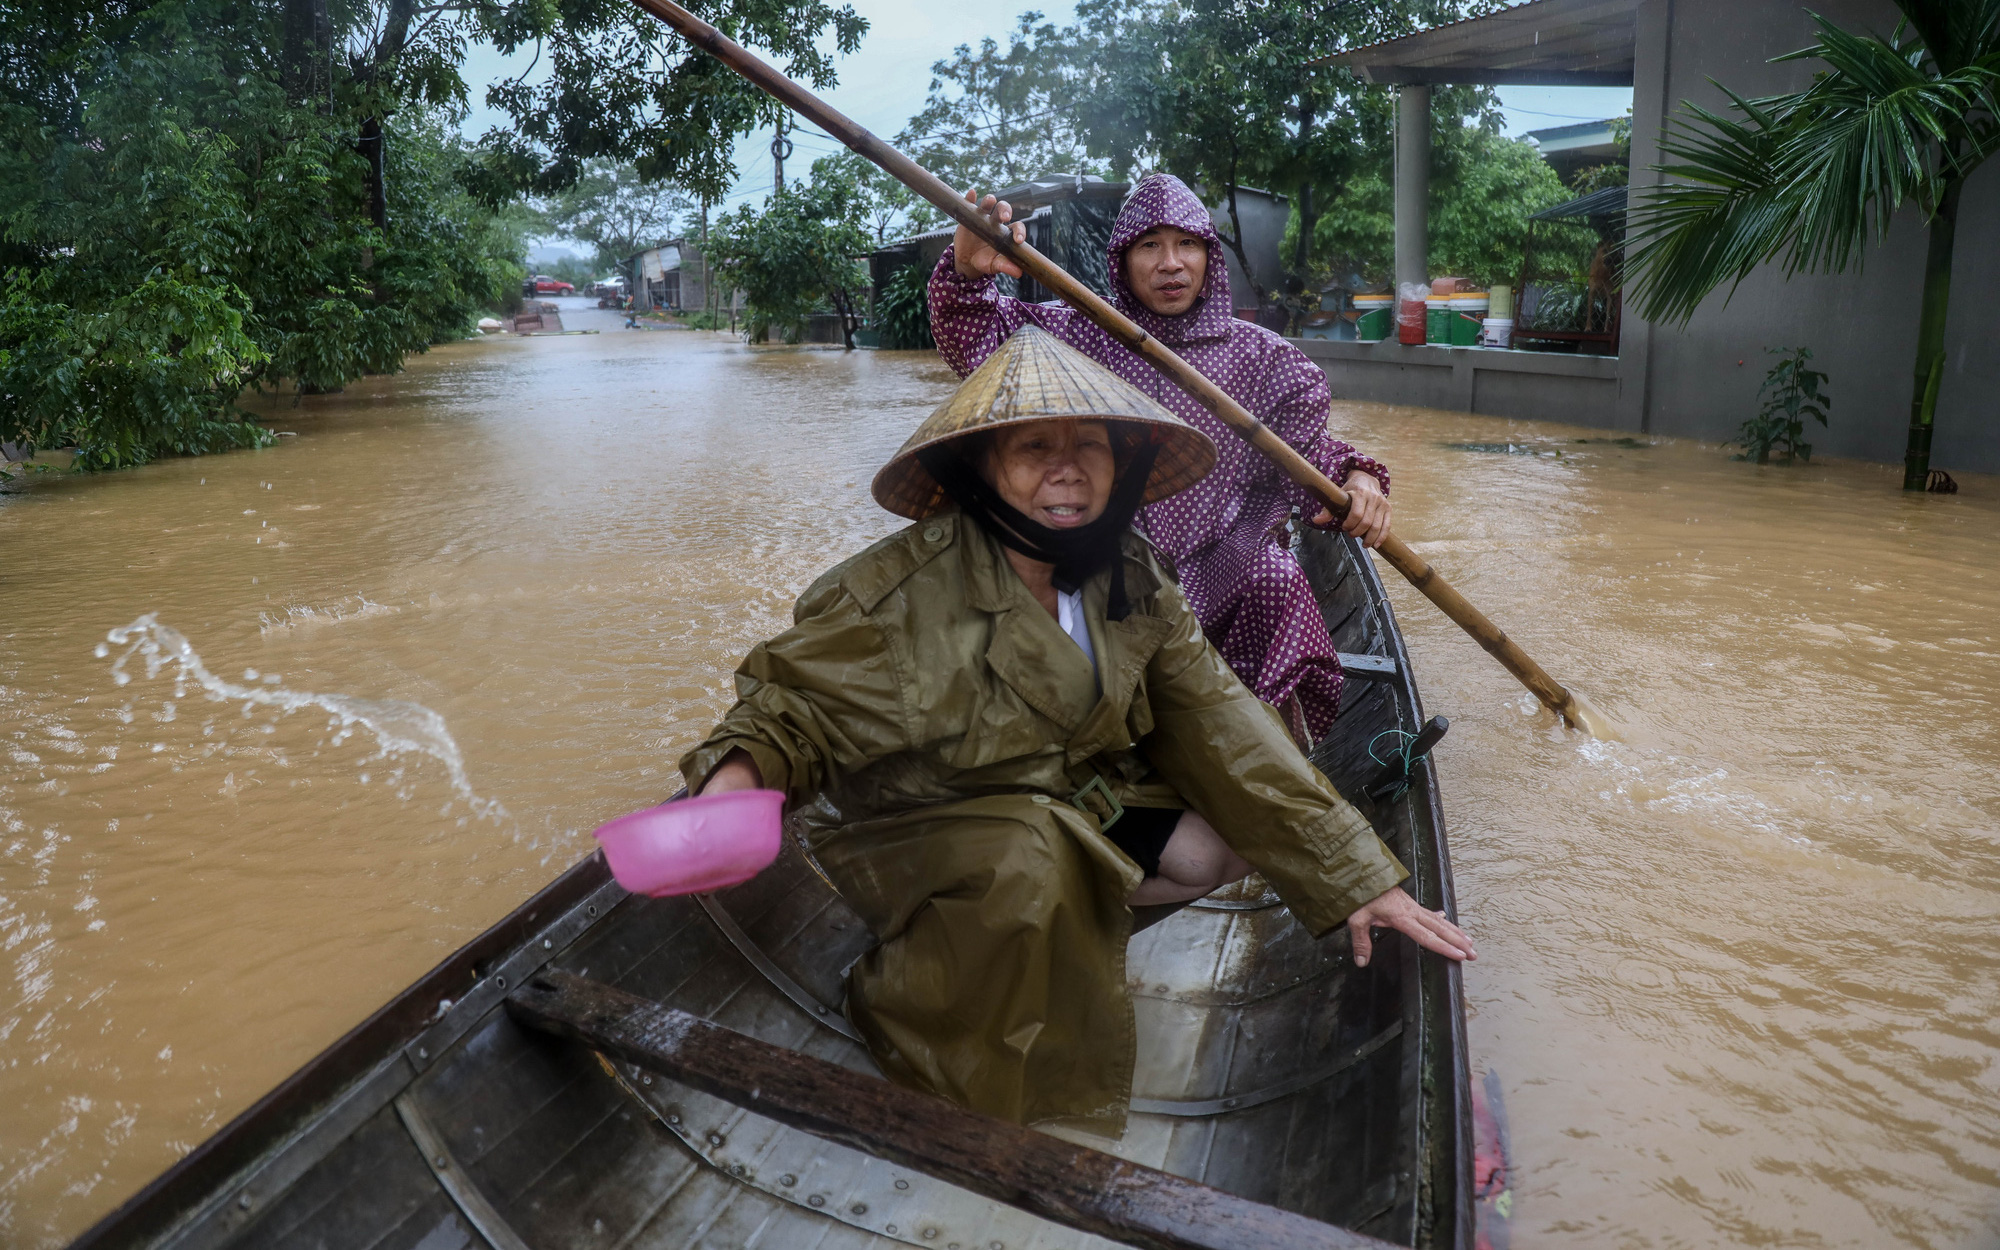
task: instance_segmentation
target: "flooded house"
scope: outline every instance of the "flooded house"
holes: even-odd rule
[[[1845,272],[1786,275],[1783,263],[1765,263],[1736,288],[1715,290],[1687,324],[1649,322],[1627,309],[1608,354],[1589,354],[1353,341],[1310,341],[1302,345],[1329,373],[1336,396],[1511,417],[1552,419],[1637,433],[1724,440],[1756,409],[1770,349],[1807,346],[1827,369],[1839,405],[1814,445],[1824,455],[1900,461],[1906,444],[1928,234],[1921,213],[1906,204]],[[1773,0],[1534,0],[1514,7],[1325,58],[1397,93],[1395,271],[1397,284],[1432,280],[1427,252],[1430,92],[1443,84],[1632,87],[1630,173],[1633,204],[1661,180],[1663,128],[1688,117],[1689,104],[1729,115],[1728,88],[1749,99],[1800,90],[1824,64],[1814,59],[1776,60],[1815,42],[1814,11],[1845,29],[1888,36],[1902,17],[1890,0],[1835,0],[1807,9]],[[1999,313],[1972,294],[2000,285],[2000,162],[1989,161],[1967,180],[1959,210],[1944,364],[1937,394],[1933,464],[1962,470],[2000,472],[2000,424],[1990,420],[2000,383]],[[1610,152],[1615,139],[1606,123],[1539,131],[1543,153],[1560,167]],[[1596,210],[1587,198],[1548,212],[1586,220]]]

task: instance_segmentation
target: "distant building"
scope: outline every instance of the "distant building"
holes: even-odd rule
[[[1536,130],[1525,133],[1522,137],[1536,146],[1540,154],[1567,186],[1579,170],[1596,166],[1623,163],[1612,120],[1604,120]]]
[[[635,311],[698,312],[708,308],[709,267],[700,249],[700,239],[683,237],[637,252],[626,261]],[[740,309],[741,292],[722,293],[714,311],[725,314],[731,310],[730,298],[735,298]]]
[[[1713,440],[1729,439],[1756,408],[1768,347],[1809,346],[1828,373],[1835,401],[1830,428],[1813,432],[1819,454],[1899,462],[1905,448],[1927,237],[1918,210],[1906,205],[1892,220],[1887,237],[1844,273],[1785,276],[1782,264],[1766,264],[1731,292],[1727,286],[1710,295],[1688,325],[1650,323],[1627,314],[1614,357],[1407,347],[1394,343],[1310,343],[1340,398],[1387,401]],[[1327,58],[1398,92],[1396,267],[1398,282],[1427,280],[1428,102],[1432,86],[1451,83],[1633,87],[1631,166],[1634,195],[1660,181],[1662,130],[1687,102],[1727,113],[1723,84],[1749,98],[1800,90],[1820,66],[1813,60],[1775,60],[1813,42],[1815,12],[1842,26],[1888,34],[1902,17],[1892,0],[1822,0],[1809,11],[1790,0],[1531,0],[1493,13]],[[2000,385],[2000,317],[1981,294],[2000,285],[2000,162],[1989,161],[1966,183],[1958,218],[1945,367],[1937,403],[1933,463],[1942,468],[2000,473],[2000,423],[1991,419]],[[1590,146],[1563,126],[1555,139],[1579,155]]]

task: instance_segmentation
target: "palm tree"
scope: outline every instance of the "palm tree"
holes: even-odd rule
[[[1905,19],[1888,38],[1852,33],[1815,14],[1817,42],[1778,60],[1816,59],[1825,65],[1807,88],[1795,93],[1749,100],[1729,91],[1734,117],[1685,104],[1689,117],[1669,125],[1660,145],[1669,163],[1653,167],[1670,179],[1649,190],[1633,211],[1629,263],[1636,304],[1648,320],[1687,322],[1705,297],[1727,282],[1731,290],[1763,264],[1782,260],[1786,273],[1843,271],[1873,237],[1883,238],[1897,209],[1913,201],[1927,224],[1928,244],[1913,385],[1904,489],[1926,487],[1936,399],[1945,361],[1944,342],[1957,214],[1964,181],[2000,143],[2000,0],[1895,0]]]

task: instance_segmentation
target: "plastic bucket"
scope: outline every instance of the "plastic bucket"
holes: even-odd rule
[[[775,860],[781,846],[783,793],[755,788],[683,799],[620,817],[595,829],[617,883],[633,892],[658,897],[706,892],[745,882]]]
[[[1358,341],[1379,342],[1388,337],[1392,327],[1394,297],[1387,295],[1355,296],[1352,304],[1359,315],[1356,323]]]
[[[1450,345],[1450,297],[1434,294],[1426,298],[1426,342],[1433,345]]]
[[[1458,295],[1450,299],[1449,340],[1453,346],[1474,346],[1480,342],[1482,323],[1488,310],[1488,297],[1483,293]]]
[[[1514,323],[1512,318],[1501,318],[1489,317],[1484,320],[1482,327],[1482,340],[1485,346],[1500,348],[1507,348],[1511,346],[1511,337]]]
[[[1406,284],[1399,293],[1397,327],[1399,342],[1408,345],[1421,345],[1426,341],[1427,323],[1427,304],[1420,287],[1413,284]]]

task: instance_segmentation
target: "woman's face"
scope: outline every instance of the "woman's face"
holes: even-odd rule
[[[1106,422],[1094,420],[1049,420],[1006,425],[994,434],[983,465],[984,474],[1007,503],[1038,523],[1056,529],[1074,528],[1098,519],[1108,504],[1117,469]]]

